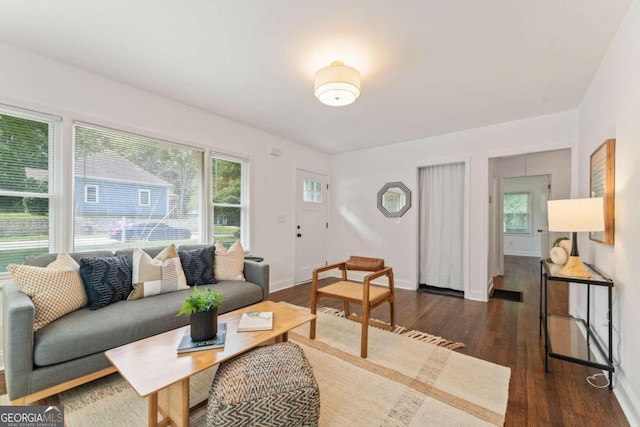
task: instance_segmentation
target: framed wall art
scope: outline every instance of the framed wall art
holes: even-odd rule
[[[605,230],[598,232],[592,232],[588,235],[591,240],[610,245],[614,245],[614,208],[615,186],[615,139],[608,139],[602,144],[591,154],[590,161],[590,197],[603,197],[604,201],[604,208]]]

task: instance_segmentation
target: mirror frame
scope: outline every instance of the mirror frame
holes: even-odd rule
[[[377,207],[386,217],[390,218],[394,218],[401,217],[411,206],[411,191],[401,182],[387,182],[381,189],[377,194]],[[397,212],[390,212],[384,207],[383,203],[383,196],[386,191],[391,188],[398,188],[404,193],[405,197],[405,203],[401,209]]]

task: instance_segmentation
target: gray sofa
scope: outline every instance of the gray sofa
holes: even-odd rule
[[[131,301],[120,301],[94,311],[87,308],[79,309],[56,320],[34,333],[34,306],[30,298],[18,290],[12,282],[3,286],[3,342],[6,384],[9,398],[16,404],[26,404],[87,382],[116,371],[104,355],[106,350],[189,324],[189,316],[176,316],[185,298],[192,290],[184,290]],[[223,294],[224,298],[219,310],[221,314],[269,299],[269,265],[247,260],[244,265],[245,282],[223,281],[213,285],[198,286],[203,289],[209,287]],[[56,253],[28,257],[25,261],[26,265],[46,266],[56,259]],[[86,256],[115,256],[110,250],[69,253],[77,261]],[[154,258],[164,247],[142,248]],[[133,249],[116,251],[115,255],[126,255],[131,262]],[[195,249],[206,245],[183,245],[178,249]]]

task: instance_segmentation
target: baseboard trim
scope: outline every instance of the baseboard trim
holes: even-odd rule
[[[417,286],[415,282],[396,278],[394,276],[394,287],[400,289],[410,290],[417,291]],[[372,272],[349,271],[349,280],[351,280],[363,282],[365,277]],[[387,278],[383,277],[370,282],[374,284],[387,285]],[[341,274],[338,270],[338,272],[332,272],[329,277],[341,278]]]
[[[524,251],[511,250],[507,251],[505,249],[504,255],[517,256],[529,257],[533,257],[540,258],[540,254],[538,252]]]
[[[613,375],[613,392],[621,407],[629,423],[633,427],[640,427],[640,400],[629,384],[620,366],[616,366],[616,370]],[[579,307],[575,306],[570,311],[572,316],[586,319]],[[599,342],[603,349],[607,349],[607,344],[605,344],[598,334],[594,333],[593,335]],[[601,356],[598,352],[594,352],[599,362],[603,363]],[[579,329],[586,340],[586,330],[583,328]],[[608,371],[602,371],[608,378]]]
[[[286,278],[288,279],[278,281],[276,282],[271,282],[269,288],[270,286],[270,293],[290,288],[294,286],[295,285],[293,279],[294,278]]]

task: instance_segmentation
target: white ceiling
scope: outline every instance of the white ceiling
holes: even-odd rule
[[[631,0],[306,0],[1,0],[0,5],[0,40],[315,148],[330,153],[345,152],[577,108]],[[344,107],[327,107],[313,97],[313,78],[315,71],[335,60],[342,60],[362,73],[362,94],[354,104]]]

